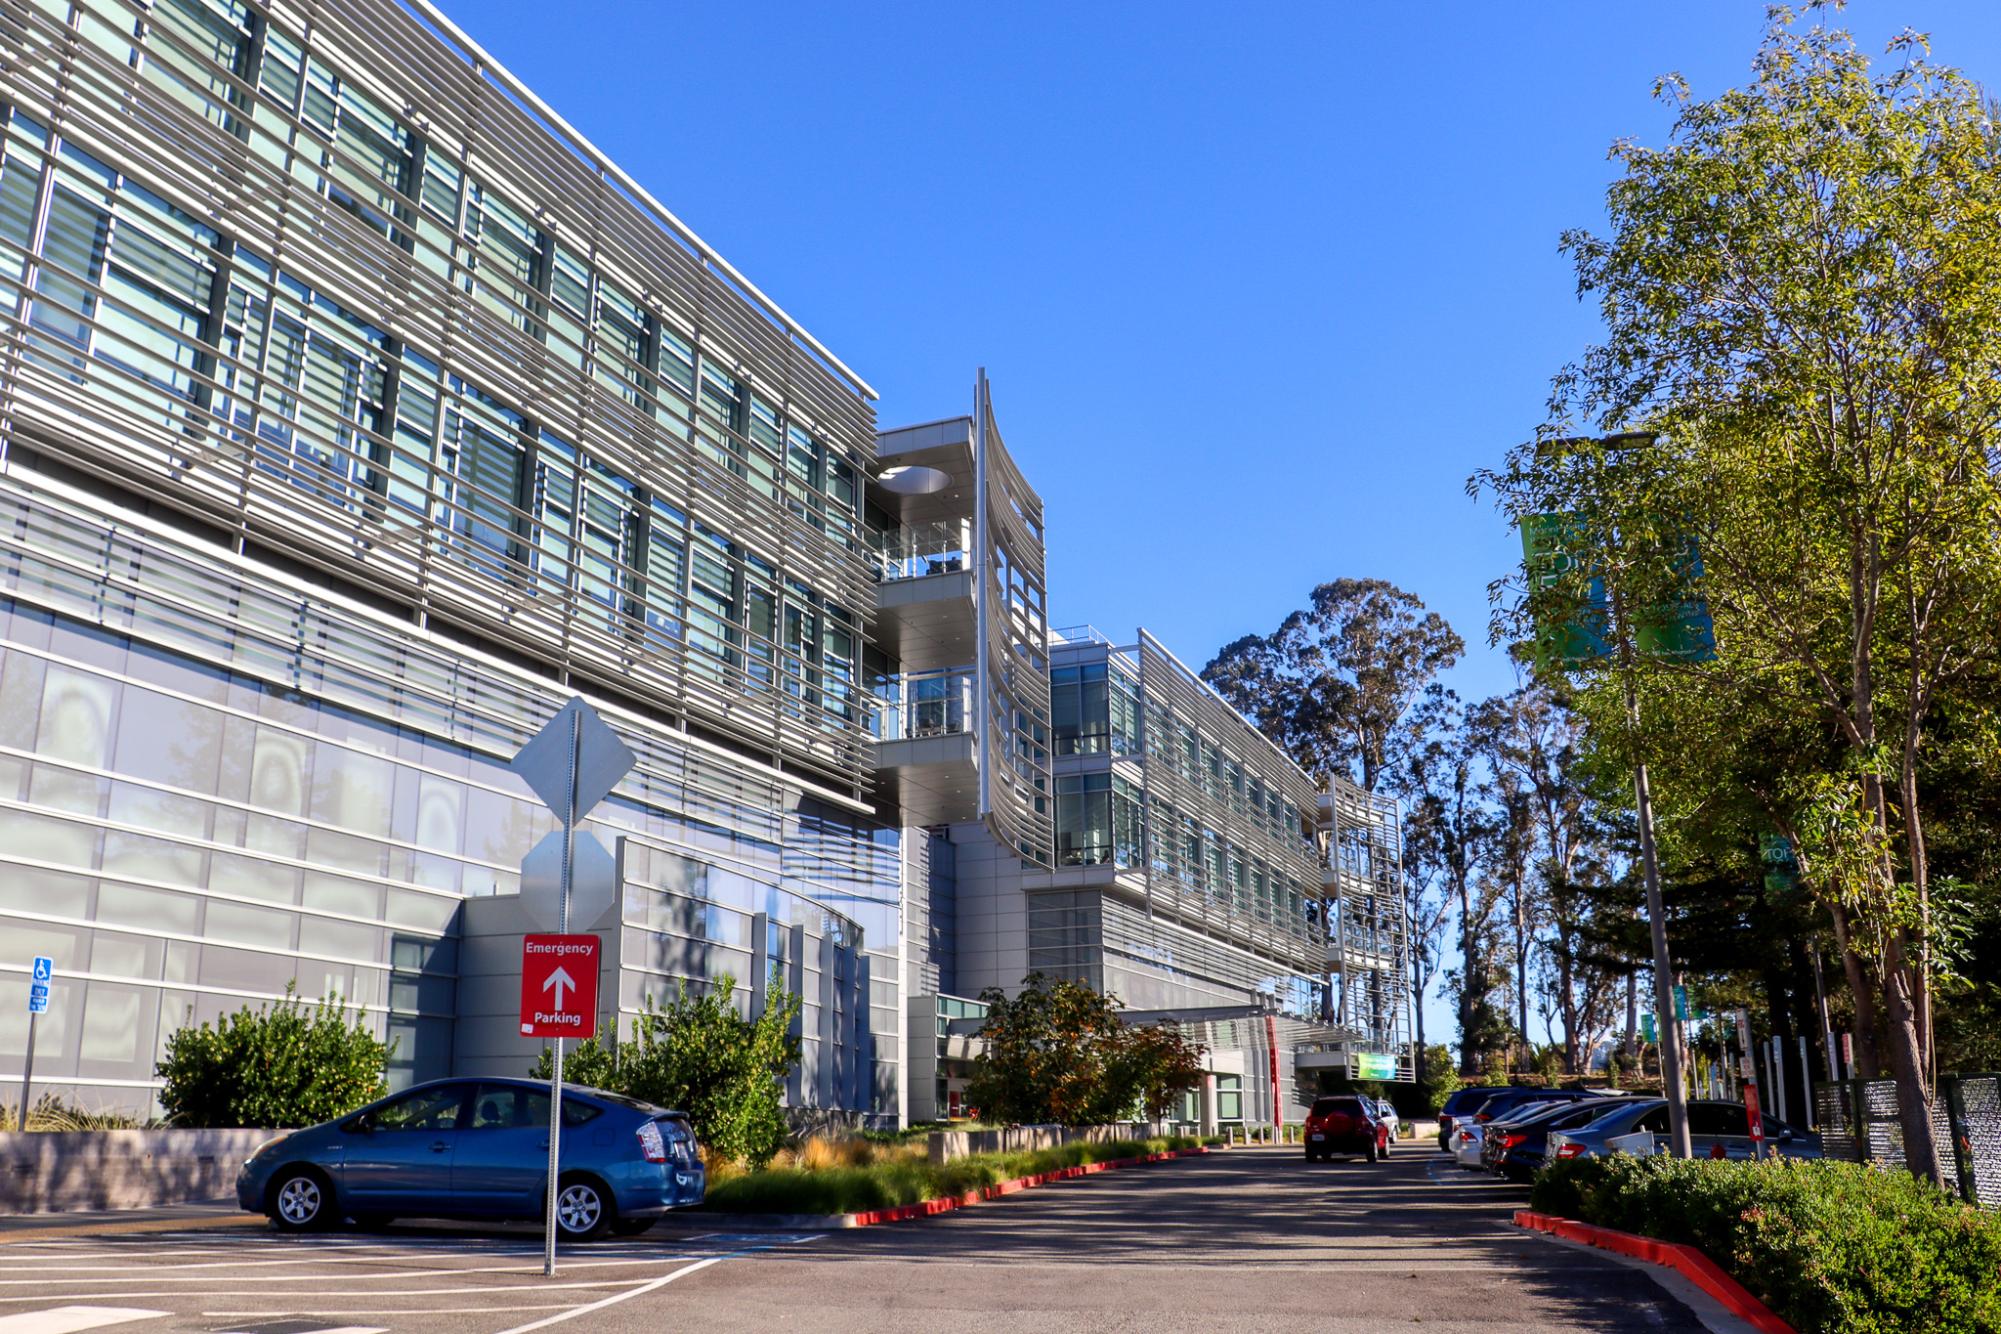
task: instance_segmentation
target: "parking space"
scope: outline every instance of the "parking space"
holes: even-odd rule
[[[353,1334],[365,1330],[509,1331],[516,1334],[578,1320],[650,1293],[725,1260],[741,1260],[812,1241],[810,1234],[668,1234],[594,1244],[563,1255],[555,1279],[543,1278],[540,1237],[526,1233],[402,1228],[385,1233],[287,1236],[265,1231],[197,1231],[16,1240],[0,1248],[0,1334],[63,1334],[101,1328],[145,1334],[153,1330],[201,1330],[216,1334]]]
[[[909,1326],[969,1331],[1221,1329],[1361,1333],[1417,1324],[1445,1334],[1640,1329],[1693,1333],[1731,1329],[1658,1270],[1521,1231],[1508,1221],[1524,1194],[1425,1149],[1401,1146],[1388,1162],[1304,1163],[1299,1148],[1240,1150],[1081,1178],[910,1223],[828,1233],[738,1233],[704,1230],[699,1215],[680,1215],[647,1235],[566,1249],[554,1280],[543,1278],[540,1234],[531,1227],[400,1226],[384,1231],[289,1236],[218,1212],[204,1230],[58,1235],[0,1231],[0,1334],[163,1333],[244,1334],[525,1334],[544,1329],[645,1334],[684,1329],[866,1334]]]

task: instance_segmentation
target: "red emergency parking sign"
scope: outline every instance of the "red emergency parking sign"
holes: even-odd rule
[[[595,1035],[599,969],[600,937],[586,934],[530,934],[524,936],[520,1021],[520,1035],[539,1037],[588,1038]]]

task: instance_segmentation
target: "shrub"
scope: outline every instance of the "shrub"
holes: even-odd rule
[[[91,1111],[67,1102],[57,1095],[46,1092],[37,1098],[27,1118],[26,1129],[43,1132],[138,1129],[143,1127],[145,1123],[122,1112],[101,1110]],[[20,1128],[18,1110],[12,1107],[0,1107],[0,1129]]]
[[[1899,1171],[1882,1171],[1858,1164],[1780,1159],[1751,1163],[1616,1155],[1551,1165],[1537,1180],[1532,1198],[1534,1209],[1699,1248],[1795,1328],[1878,1334],[2001,1330],[2001,1221]]]
[[[171,1124],[190,1127],[300,1127],[331,1120],[386,1093],[385,1070],[394,1048],[369,1032],[359,1006],[350,1011],[332,994],[309,1008],[287,989],[285,999],[254,1012],[248,1006],[211,1024],[182,1028],[172,1034],[155,1072],[165,1081],[159,1098]]]
[[[782,1096],[786,1076],[799,1061],[800,1043],[789,1031],[801,1005],[798,995],[775,991],[761,1016],[749,1020],[738,1013],[733,1000],[734,979],[725,974],[700,995],[691,995],[685,986],[665,1008],[656,1010],[649,998],[646,1011],[633,1019],[629,1039],[613,1048],[588,1040],[565,1054],[565,1080],[622,1094],[686,1112],[698,1142],[713,1155],[762,1167],[786,1141]],[[553,1061],[546,1048],[531,1074],[547,1080]]]

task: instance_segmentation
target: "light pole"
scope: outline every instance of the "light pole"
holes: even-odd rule
[[[1692,1157],[1685,1092],[1682,1079],[1681,1024],[1674,1002],[1673,976],[1659,872],[1651,785],[1641,731],[1641,717],[1635,676],[1639,655],[1618,570],[1602,559],[1595,567],[1607,590],[1613,640],[1610,656],[1620,679],[1633,754],[1634,786],[1642,865],[1653,960],[1653,974],[1663,1087],[1669,1115],[1670,1145],[1675,1157]],[[1658,436],[1654,431],[1629,431],[1598,437],[1567,438],[1548,442],[1556,448],[1590,445],[1607,455],[1615,455],[1635,446],[1650,446]],[[1578,661],[1605,657],[1601,649],[1579,653]]]

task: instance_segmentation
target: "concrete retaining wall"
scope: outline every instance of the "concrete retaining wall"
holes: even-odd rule
[[[163,1130],[0,1133],[0,1214],[134,1208],[197,1202],[232,1196],[240,1165],[258,1146],[282,1132],[261,1129]]]
[[[1147,1137],[1153,1133],[1149,1128],[1125,1124],[1083,1127],[1069,1127],[1057,1125],[1020,1126],[986,1130],[934,1131],[928,1137],[928,1156],[933,1163],[944,1163],[976,1154],[1029,1151],[1056,1147],[1075,1142],[1090,1142]]]

